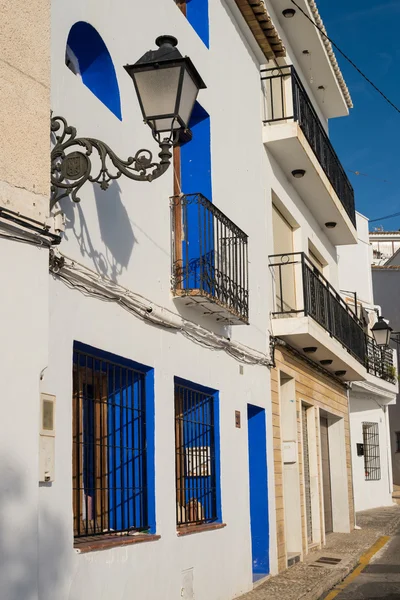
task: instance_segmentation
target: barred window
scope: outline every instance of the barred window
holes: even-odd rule
[[[74,536],[78,538],[105,534],[149,529],[147,495],[147,474],[146,445],[145,374],[127,366],[128,362],[121,358],[121,364],[104,358],[105,353],[88,353],[80,349],[81,345],[75,344],[73,358],[73,490]]]
[[[364,422],[362,425],[363,435],[365,479],[366,481],[381,480],[380,456],[379,441],[379,428],[378,423]]]
[[[204,392],[193,386],[175,381],[175,442],[176,464],[176,492],[177,526],[201,524],[217,520],[216,458],[215,437],[215,423],[214,396]]]

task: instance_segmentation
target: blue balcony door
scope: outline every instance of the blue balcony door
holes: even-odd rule
[[[188,202],[183,211],[183,238],[182,243],[183,277],[182,288],[187,289],[201,289],[211,294],[213,289],[215,263],[214,238],[214,221],[212,213],[202,204],[201,199],[191,195],[200,194],[212,203],[211,150],[211,133],[210,116],[200,104],[196,102],[189,125],[193,135],[192,140],[181,147],[180,167],[181,171],[181,191],[188,196]]]
[[[266,441],[266,418],[265,409],[249,404],[247,408],[248,424],[248,445],[249,467],[250,509],[250,515],[252,550],[252,562],[253,582],[269,575],[269,525],[268,502],[267,464]]]

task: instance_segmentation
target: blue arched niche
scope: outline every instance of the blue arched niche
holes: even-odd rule
[[[115,70],[110,54],[103,40],[95,28],[87,22],[80,21],[74,24],[70,30],[67,42],[66,59],[66,63],[69,67],[72,57],[75,68],[70,67],[74,72],[78,71],[81,75],[82,81],[99,100],[120,120],[122,120],[121,106],[119,88]]]

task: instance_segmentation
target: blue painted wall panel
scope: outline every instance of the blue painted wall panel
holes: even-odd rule
[[[186,15],[188,20],[196,32],[207,47],[209,47],[209,23],[208,4],[208,0],[187,0],[186,9]]]
[[[252,545],[253,581],[269,574],[269,527],[268,504],[267,464],[266,443],[266,419],[265,410],[252,405],[248,405],[248,440],[249,462],[250,502],[250,513]]]
[[[87,22],[80,21],[74,24],[71,29],[68,37],[67,44],[75,56],[79,64],[79,70],[83,82],[91,91],[118,119],[122,120],[121,106],[119,88],[115,70],[111,56],[103,40],[95,28]]]
[[[198,102],[196,102],[193,111],[188,127],[192,130],[193,136],[192,140],[181,147],[181,186],[183,194],[201,193],[212,202],[211,154],[211,139],[210,116]]]

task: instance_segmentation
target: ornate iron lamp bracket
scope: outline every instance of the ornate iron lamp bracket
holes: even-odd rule
[[[76,128],[68,125],[66,119],[60,116],[51,117],[51,131],[55,136],[56,142],[51,154],[51,187],[50,210],[63,198],[70,195],[74,202],[80,202],[78,192],[87,181],[100,184],[101,189],[105,190],[109,187],[110,181],[117,179],[123,175],[137,181],[151,181],[161,176],[169,167],[172,156],[170,149],[177,142],[177,138],[168,138],[158,141],[161,150],[158,154],[160,161],[154,163],[152,153],[145,149],[140,149],[134,156],[124,160],[120,159],[108,145],[101,141],[93,138],[78,138]],[[97,151],[100,165],[96,169],[96,174],[92,175],[92,163],[90,157],[94,150]],[[65,152],[75,146],[83,148],[69,153]],[[116,169],[113,174],[109,169],[112,165]]]

